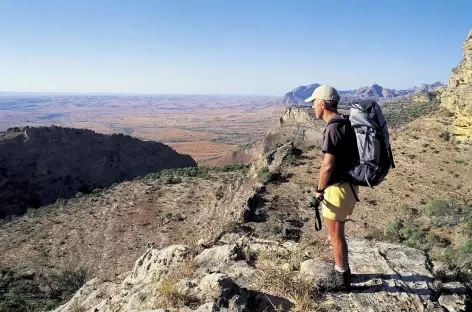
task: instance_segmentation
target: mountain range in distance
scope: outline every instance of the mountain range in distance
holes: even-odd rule
[[[384,100],[413,95],[414,94],[425,92],[432,92],[445,85],[438,81],[430,84],[423,84],[419,86],[407,89],[403,89],[399,90],[395,89],[385,88],[377,84],[367,86],[352,90],[339,90],[342,104],[349,104],[360,99],[370,98],[378,100]],[[283,102],[285,104],[308,105],[303,101],[312,95],[313,91],[321,84],[316,83],[304,86],[300,86],[285,94]]]

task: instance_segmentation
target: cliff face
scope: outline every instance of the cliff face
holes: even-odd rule
[[[468,35],[466,40],[463,45],[463,52],[464,58],[458,67],[454,68],[447,87],[441,92],[441,105],[455,113],[455,117],[453,125],[452,132],[457,141],[468,141],[472,140],[472,29]]]
[[[41,127],[37,128],[13,128],[0,134],[0,218],[24,213],[30,207],[36,208],[40,206],[52,203],[59,198],[69,198],[80,192],[88,193],[95,189],[150,173],[169,168],[196,166],[196,162],[189,156],[179,154],[169,147],[161,143],[155,142],[146,142],[130,137],[122,135],[106,135],[98,134],[90,130],[55,127]]]

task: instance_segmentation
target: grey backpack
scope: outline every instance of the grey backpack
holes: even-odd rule
[[[380,107],[379,104],[372,100],[362,100],[351,106],[350,114],[349,118],[351,125],[355,132],[359,157],[359,162],[349,172],[354,184],[372,187],[382,183],[390,168],[395,168],[392,151],[390,146],[389,135],[387,124]]]

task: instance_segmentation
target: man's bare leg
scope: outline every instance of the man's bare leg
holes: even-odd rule
[[[345,221],[337,221],[324,218],[324,222],[327,227],[330,237],[333,250],[333,255],[336,267],[340,269],[347,270],[349,266],[348,261],[348,248],[347,243],[345,237]]]

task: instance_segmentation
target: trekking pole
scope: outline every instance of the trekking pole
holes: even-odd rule
[[[314,208],[315,212],[315,229],[316,231],[320,231],[322,228],[322,224],[319,210],[319,206],[321,202],[322,201],[315,197],[312,197],[309,203],[309,207],[312,208]]]

